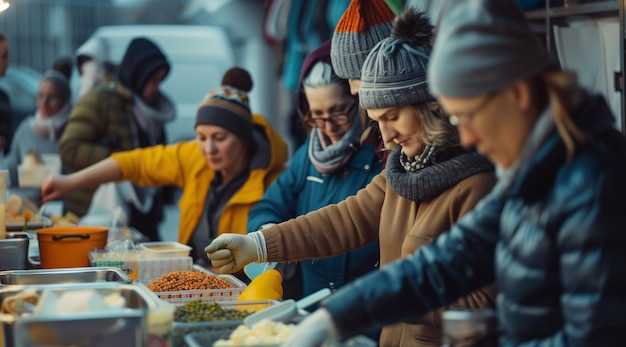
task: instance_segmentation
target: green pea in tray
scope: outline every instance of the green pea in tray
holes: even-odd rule
[[[192,301],[182,305],[178,305],[175,311],[170,344],[171,347],[186,347],[188,346],[183,337],[188,334],[215,331],[224,331],[228,334],[241,324],[242,324],[245,317],[254,312],[246,310],[249,307],[256,307],[271,306],[277,302],[269,300],[265,301],[231,302],[217,302],[201,299]]]

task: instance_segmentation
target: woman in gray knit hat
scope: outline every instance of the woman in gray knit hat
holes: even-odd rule
[[[412,255],[342,288],[322,303],[323,308],[312,314],[292,336],[299,341],[321,340],[331,334],[341,339],[374,326],[415,319],[434,308],[448,305],[458,298],[495,280],[499,286],[497,320],[499,324],[501,346],[623,346],[626,339],[626,239],[624,229],[626,222],[626,139],[613,126],[613,117],[603,97],[583,90],[577,83],[574,75],[556,68],[513,0],[457,0],[450,3],[443,19],[429,68],[429,82],[431,89],[458,128],[463,146],[477,148],[497,165],[498,183],[491,193],[471,212],[429,246],[423,247]],[[497,345],[481,341],[473,341],[472,346]],[[299,343],[298,346],[313,346],[317,343]],[[445,345],[457,345],[455,341],[447,340]]]
[[[432,25],[425,15],[410,9],[397,19],[392,36],[378,43],[365,60],[361,77],[360,103],[378,123],[384,140],[391,151],[384,174],[377,175],[367,187],[339,204],[326,207],[300,218],[265,229],[251,237],[223,236],[215,240],[207,249],[214,265],[229,273],[250,261],[290,261],[335,255],[379,240],[381,267],[408,255],[449,229],[456,220],[474,207],[477,202],[491,190],[495,180],[492,166],[485,157],[460,149],[457,131],[445,118],[440,108],[430,95],[426,83],[426,70],[431,48]],[[380,340],[380,346],[438,346],[440,341],[440,312],[433,311],[420,318],[384,328]],[[492,286],[475,291],[456,303],[455,307],[470,308],[494,307],[496,288]],[[233,240],[240,240],[241,247],[235,246]],[[232,251],[234,262],[227,258]]]
[[[37,106],[37,112],[20,123],[13,137],[9,153],[0,159],[0,168],[9,170],[10,185],[16,187],[20,184],[18,180],[18,167],[26,163],[28,158],[49,159],[49,169],[55,170],[60,166],[59,151],[59,141],[67,123],[72,109],[70,83],[71,65],[66,69],[62,69],[60,63],[57,69],[47,70],[41,79],[35,99]],[[38,184],[36,182],[26,184]],[[57,59],[57,63],[62,61]]]

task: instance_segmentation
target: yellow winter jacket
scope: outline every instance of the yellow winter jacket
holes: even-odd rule
[[[171,145],[157,146],[112,154],[111,157],[119,163],[122,171],[122,180],[130,180],[142,186],[152,186],[175,185],[181,187],[183,191],[179,202],[180,214],[178,241],[184,244],[188,243],[202,216],[210,185],[215,176],[215,172],[208,164],[195,140]],[[262,197],[267,188],[284,169],[288,156],[288,150],[287,145],[281,137],[261,115],[254,114],[253,118],[256,128],[261,128],[269,142],[271,154],[268,167],[252,170],[246,182],[227,204],[218,223],[218,235],[227,232],[245,234],[249,211]]]

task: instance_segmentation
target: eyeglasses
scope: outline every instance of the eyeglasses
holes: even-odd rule
[[[489,94],[484,98],[482,102],[471,111],[463,113],[457,114],[449,114],[449,122],[453,125],[458,127],[458,126],[469,123],[476,115],[479,112],[486,108],[489,104],[495,97],[498,94],[494,92]]]
[[[36,102],[40,102],[43,103],[48,102],[52,104],[53,103],[59,103],[61,99],[62,98],[58,95],[53,94],[49,95],[43,95],[39,94],[35,96],[35,98]]]
[[[310,110],[304,118],[304,120],[309,126],[313,127],[317,127],[321,128],[324,127],[326,122],[330,122],[336,125],[345,125],[350,121],[352,117],[352,113],[358,103],[355,102],[347,109],[343,111],[331,114],[327,117],[316,117],[311,115]]]

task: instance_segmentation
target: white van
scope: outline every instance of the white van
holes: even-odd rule
[[[152,40],[163,50],[171,65],[169,74],[162,85],[162,91],[171,98],[177,107],[177,119],[167,125],[166,131],[169,143],[195,138],[194,130],[195,113],[200,102],[209,90],[219,87],[224,73],[235,64],[232,44],[226,32],[221,27],[200,25],[121,25],[99,27],[90,38],[97,37],[103,37],[109,44],[109,60],[116,64],[120,63],[128,45],[134,37],[146,37]]]

